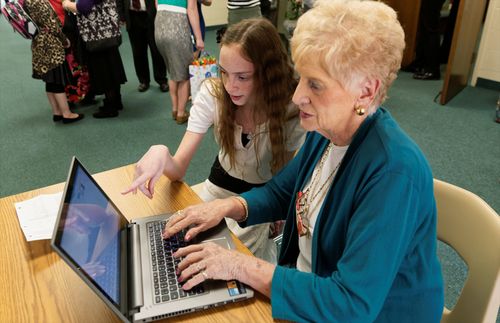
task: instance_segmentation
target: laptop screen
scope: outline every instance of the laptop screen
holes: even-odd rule
[[[122,279],[120,270],[121,264],[121,230],[126,227],[126,220],[75,158],[68,182],[61,209],[53,243],[61,251],[77,270],[81,273],[116,306],[120,309],[121,299],[120,283]]]

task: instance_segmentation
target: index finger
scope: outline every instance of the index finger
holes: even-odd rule
[[[190,220],[188,220],[179,210],[175,215],[171,216],[167,222],[166,223],[162,235],[164,239],[167,239],[172,236],[186,228],[190,225]]]
[[[123,193],[120,194],[129,194],[127,193],[133,192],[135,193],[140,185],[144,184],[147,181],[148,177],[149,176],[143,173],[135,179],[129,187],[129,188],[121,192]]]

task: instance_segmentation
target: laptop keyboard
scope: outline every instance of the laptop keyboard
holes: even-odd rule
[[[164,240],[161,235],[166,221],[155,221],[147,223],[147,227],[149,235],[151,255],[154,298],[154,303],[162,303],[199,295],[205,293],[203,284],[200,284],[189,291],[185,291],[181,289],[182,284],[178,283],[176,274],[178,263],[183,259],[176,259],[171,255],[178,249],[187,245],[183,238],[186,231],[181,231],[176,235]]]

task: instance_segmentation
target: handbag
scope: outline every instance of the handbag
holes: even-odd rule
[[[191,98],[193,102],[200,88],[201,83],[206,79],[212,77],[218,77],[218,71],[217,62],[215,57],[210,55],[205,51],[201,53],[199,58],[194,60],[190,66],[189,64],[190,88],[191,94]]]
[[[119,17],[115,0],[102,0],[101,2],[93,6],[90,12],[86,15],[80,14],[77,15],[77,25],[81,36],[85,45],[86,50],[92,52],[104,50],[121,44],[121,34],[119,21]]]
[[[6,0],[5,5],[1,8],[1,12],[9,24],[13,27],[14,31],[19,33],[23,37],[27,39],[32,39],[36,36],[38,32],[38,28],[37,26],[28,14],[27,10],[25,10],[24,4],[24,0]]]

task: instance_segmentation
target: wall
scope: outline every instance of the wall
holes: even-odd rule
[[[479,47],[478,56],[472,77],[471,84],[475,86],[478,78],[483,78],[494,81],[500,82],[500,43],[498,40],[498,36],[500,33],[500,0],[493,0],[490,1]]]
[[[207,27],[214,26],[223,25],[227,24],[227,0],[212,0],[212,5],[208,7],[206,6],[202,6],[203,13],[205,21]]]

